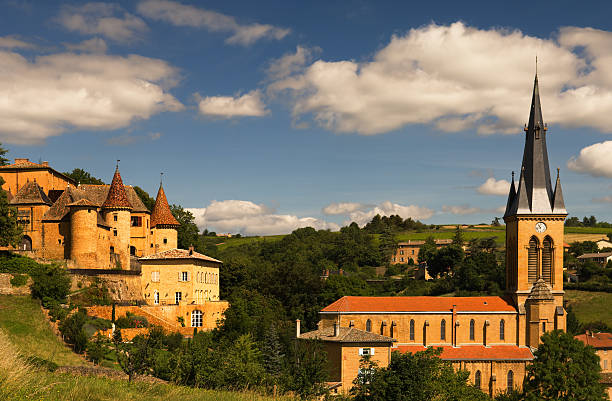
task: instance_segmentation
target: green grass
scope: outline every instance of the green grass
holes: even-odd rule
[[[565,230],[564,230],[566,234],[570,233],[581,234],[605,234],[612,233],[612,228],[608,228],[588,227],[565,227]]]
[[[574,290],[565,290],[565,297],[580,322],[585,323],[598,321],[602,321],[612,327],[612,308],[609,307],[612,305],[612,293],[600,292],[593,292]]]
[[[54,362],[59,365],[84,365],[83,359],[74,353],[54,334],[37,301],[27,296],[11,296],[1,295],[0,300],[0,327],[8,336],[11,341],[23,355],[34,356]]]
[[[220,244],[217,245],[219,249],[223,249],[232,246],[237,246],[251,243],[255,242],[268,241],[278,241],[285,237],[285,235],[274,235],[272,236],[245,237],[237,238],[231,238],[223,239]]]
[[[407,232],[396,235],[396,239],[399,241],[418,240],[424,240],[431,236],[432,236],[436,239],[452,239],[455,234],[455,230],[428,230],[421,232]],[[473,230],[463,230],[462,234],[465,240],[468,241],[475,238],[482,239],[494,237],[498,243],[505,243],[505,231],[496,229],[490,229],[486,230],[482,229],[475,229]]]

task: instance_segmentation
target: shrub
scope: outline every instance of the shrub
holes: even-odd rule
[[[54,300],[60,302],[64,302],[70,290],[70,279],[64,269],[57,265],[40,265],[40,268],[35,270],[31,274],[33,281],[31,288],[32,296],[43,301],[43,305],[47,307],[46,300]]]
[[[149,325],[148,321],[145,317],[141,316],[135,315],[127,311],[126,315],[115,320],[116,327],[121,329],[124,328],[137,328],[148,327]]]
[[[42,368],[47,370],[51,372],[54,372],[58,367],[58,365],[54,362],[35,356],[30,356],[26,358],[26,363],[32,366]]]
[[[84,329],[84,326],[87,320],[87,315],[84,310],[80,310],[62,321],[59,326],[59,329],[66,343],[70,344],[75,352],[80,354],[84,352],[86,348],[88,340],[87,335]]]
[[[24,274],[13,274],[10,283],[13,287],[20,287],[24,286],[27,282],[28,276]]]
[[[57,301],[51,299],[47,299],[46,302],[49,313],[50,319],[52,322],[64,320],[67,316],[71,309],[63,306]]]
[[[87,344],[86,351],[86,358],[91,361],[95,364],[100,364],[107,354],[106,341],[103,337],[98,334],[94,340],[95,341],[91,341]]]

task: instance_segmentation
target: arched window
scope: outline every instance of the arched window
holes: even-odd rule
[[[528,282],[533,283],[537,280],[538,262],[538,253],[539,241],[534,235],[529,241],[528,258]]]
[[[395,331],[396,322],[394,321],[391,322],[390,331],[390,337],[394,339]]]
[[[499,337],[501,341],[504,341],[505,339],[505,322],[503,319],[500,321],[499,332]]]
[[[25,251],[31,251],[32,249],[32,240],[29,236],[25,235],[24,235],[21,240],[20,246],[19,249]]]
[[[543,240],[542,259],[542,277],[544,281],[550,284],[552,283],[553,273],[553,267],[554,263],[553,258],[553,240],[548,236]]]
[[[194,327],[202,327],[202,312],[198,310],[194,310],[191,314],[191,326]]]
[[[366,330],[367,332],[371,332],[371,328],[372,324],[370,319],[369,318],[366,322]]]
[[[469,339],[472,341],[476,340],[475,339],[475,321],[472,319],[470,322],[469,335]]]
[[[475,379],[474,384],[477,388],[481,388],[481,374],[480,370],[477,370],[475,374]]]
[[[446,341],[446,323],[445,319],[442,319],[440,329],[440,340]]]
[[[414,320],[411,320],[410,322],[409,331],[410,341],[414,341],[415,339],[415,324]]]
[[[509,391],[513,389],[514,388],[513,377],[513,371],[511,370],[509,370],[507,374],[507,390]]]

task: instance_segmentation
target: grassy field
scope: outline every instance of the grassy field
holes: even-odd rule
[[[84,361],[81,357],[75,354],[56,337],[51,328],[37,302],[28,296],[9,296],[1,295],[0,300],[0,329],[4,331],[12,342],[23,355],[34,356],[54,362],[59,365],[83,365]]]
[[[566,290],[565,297],[580,322],[585,323],[597,321],[602,321],[612,327],[612,308],[610,307],[612,304],[612,293],[600,292],[592,292],[573,290]]]
[[[262,236],[252,237],[230,238],[225,239],[217,245],[219,249],[223,249],[230,246],[235,246],[242,245],[255,242],[268,241],[277,241],[282,239],[286,235],[276,235],[272,236]]]

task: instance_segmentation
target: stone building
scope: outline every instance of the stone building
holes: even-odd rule
[[[601,382],[606,388],[608,394],[608,398],[612,399],[612,333],[594,333],[591,331],[587,331],[587,333],[575,336],[575,338],[581,341],[585,344],[593,347],[600,360],[601,374]]]
[[[110,185],[79,185],[71,179],[51,168],[46,161],[42,164],[33,163],[25,159],[16,159],[14,164],[0,167],[0,176],[6,181],[2,188],[8,192],[11,205],[17,208],[19,220],[24,230],[24,235],[18,250],[43,260],[67,260],[69,267],[85,269],[130,269],[131,258],[147,256],[177,247],[177,228],[179,224],[171,214],[164,190],[160,185],[154,209],[149,212],[132,186],[124,186],[117,167]]]
[[[566,315],[563,305],[563,269],[564,221],[567,216],[558,172],[554,188],[550,176],[546,140],[547,127],[542,121],[537,75],[534,84],[529,121],[525,128],[526,135],[523,158],[518,188],[512,180],[504,218],[506,225],[506,287],[504,296],[468,297],[343,297],[321,310],[318,331],[299,336],[322,338],[322,333],[337,325],[341,328],[352,328],[394,339],[391,351],[414,352],[430,347],[442,347],[442,358],[458,368],[469,370],[472,383],[491,395],[509,389],[522,387],[527,366],[533,358],[532,350],[538,347],[541,335],[547,331],[566,328]],[[360,355],[353,353],[342,353],[343,357],[352,360],[342,362],[354,370],[345,377],[355,377]],[[352,385],[350,381],[342,381],[342,391],[348,391]]]
[[[418,264],[418,257],[421,246],[425,244],[425,240],[410,240],[403,242],[399,242],[397,248],[395,252],[391,257],[391,264],[405,264],[410,263],[411,259],[414,264]],[[452,239],[435,239],[436,248],[439,249],[445,246],[452,244]]]

